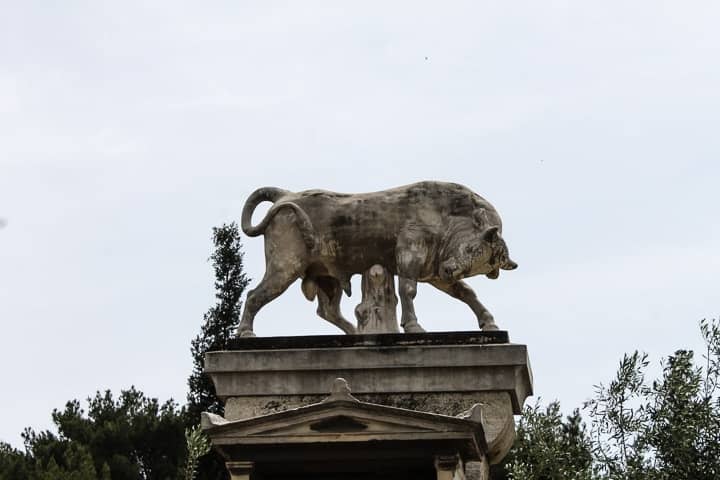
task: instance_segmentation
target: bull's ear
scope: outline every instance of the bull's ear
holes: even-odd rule
[[[495,226],[493,226],[488,228],[484,231],[482,235],[483,239],[484,240],[491,243],[497,240],[499,236],[499,227]]]

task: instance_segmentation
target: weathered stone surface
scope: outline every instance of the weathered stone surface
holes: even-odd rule
[[[379,404],[405,409],[436,413],[450,416],[454,416],[469,409],[476,403],[485,403],[489,399],[485,394],[448,392],[430,393],[406,393],[366,394],[354,392],[354,396],[364,402]],[[240,397],[229,397],[225,404],[225,418],[233,420],[269,414],[320,402],[325,397],[321,395],[268,395],[266,396]],[[508,404],[511,404],[508,397]]]
[[[477,345],[508,344],[510,340],[507,331],[499,330],[495,331],[465,331],[393,334],[333,335],[289,336],[267,337],[238,337],[229,339],[227,351],[307,349],[351,347],[405,347],[443,345]]]
[[[387,269],[380,265],[375,265],[362,274],[361,288],[362,292],[362,302],[356,307],[355,314],[358,322],[356,331],[360,334],[399,333],[396,310],[398,300],[395,291],[394,278]]]
[[[320,395],[326,390],[328,382],[337,377],[347,378],[354,386],[357,394],[453,392],[478,392],[509,391],[515,413],[519,414],[522,402],[531,393],[532,380],[525,346],[512,344],[426,345],[419,338],[416,345],[408,344],[358,347],[292,348],[238,350],[208,353],[205,358],[205,371],[212,377],[219,398],[279,395]],[[427,338],[436,335],[431,333],[418,336]]]
[[[434,464],[436,471],[436,480],[466,480],[464,464],[460,455],[456,454],[437,455],[435,458]]]
[[[347,378],[354,387],[353,396],[362,402],[450,416],[458,416],[480,404],[489,460],[493,464],[503,457],[512,444],[514,433],[513,414],[519,414],[525,398],[532,393],[532,376],[525,346],[507,343],[491,343],[507,339],[506,332],[454,332],[444,333],[320,337],[304,338],[253,338],[236,340],[233,351],[209,352],[206,356],[206,371],[213,379],[218,395],[226,400],[225,415],[228,420],[239,420],[288,410],[320,402],[327,394],[327,386],[337,377]],[[301,348],[308,344],[321,345],[316,348]]]
[[[462,185],[427,181],[379,192],[360,194],[344,194],[320,190],[313,190],[296,193],[272,187],[261,188],[250,195],[242,211],[242,229],[249,236],[265,235],[266,271],[260,284],[248,293],[238,333],[242,336],[252,336],[254,317],[262,307],[284,292],[296,280],[302,277],[302,291],[309,300],[318,299],[318,315],[348,333],[356,333],[355,327],[343,317],[339,307],[343,290],[350,296],[350,277],[355,274],[361,274],[377,264],[387,268],[391,275],[397,275],[402,309],[401,324],[406,332],[421,332],[414,309],[417,281],[426,282],[467,304],[475,314],[480,328],[490,330],[497,329],[493,317],[478,300],[474,292],[462,279],[482,274],[492,279],[497,278],[501,269],[512,270],[518,265],[509,258],[508,249],[501,235],[502,225],[499,214],[489,202]],[[268,200],[274,204],[259,224],[252,226],[252,215],[257,205]]]
[[[472,461],[465,464],[465,476],[466,480],[490,480],[490,475],[489,466],[487,461]]]
[[[430,393],[364,394],[354,392],[353,396],[363,402],[388,406],[410,410],[440,414],[450,416],[457,416],[479,403],[482,408],[482,422],[488,447],[488,456],[493,464],[503,458],[512,446],[515,432],[511,398],[508,392],[471,392],[467,393],[447,392]],[[268,395],[253,397],[229,397],[225,405],[225,418],[229,420],[238,420],[280,412],[321,402],[326,395]]]
[[[256,474],[263,478],[311,478],[315,475],[330,472],[344,478],[341,474],[361,474],[362,478],[372,477],[393,478],[392,472],[404,474],[401,478],[432,478],[447,480],[461,480],[465,478],[466,464],[485,465],[487,461],[482,409],[481,405],[475,405],[464,417],[454,417],[363,402],[354,396],[345,380],[339,378],[334,380],[331,394],[320,402],[267,415],[232,421],[205,412],[202,417],[202,427],[214,445],[228,461],[228,469],[238,475]]]
[[[512,402],[509,393],[505,392],[484,392],[476,395],[476,401],[480,404],[482,415],[482,422],[485,432],[485,438],[488,445],[487,455],[490,463],[496,463],[503,459],[512,446],[515,435],[515,426],[512,407]],[[471,409],[458,416],[463,417],[469,417],[474,411]]]

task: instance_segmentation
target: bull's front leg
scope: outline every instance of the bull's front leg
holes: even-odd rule
[[[406,333],[421,333],[426,331],[418,324],[414,309],[414,301],[417,291],[417,281],[409,278],[399,277],[399,294],[402,308],[401,325]]]
[[[430,282],[435,287],[445,292],[451,296],[460,300],[468,305],[476,316],[478,322],[479,328],[486,331],[493,330],[499,330],[492,315],[477,298],[476,294],[468,284],[461,280],[435,280]]]

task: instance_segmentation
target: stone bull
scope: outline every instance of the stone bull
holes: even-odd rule
[[[309,300],[318,299],[318,315],[349,334],[356,333],[355,327],[341,315],[339,306],[343,289],[350,297],[350,279],[353,274],[361,274],[377,263],[399,278],[398,285],[402,310],[401,324],[405,332],[422,332],[414,311],[417,282],[426,282],[467,304],[475,314],[481,329],[492,330],[497,328],[492,316],[478,300],[474,292],[462,279],[482,273],[493,280],[498,277],[500,269],[511,270],[518,266],[510,258],[503,238],[501,220],[493,205],[462,185],[438,182],[421,182],[380,192],[357,194],[345,194],[319,190],[312,190],[295,193],[272,187],[260,188],[250,195],[242,211],[242,229],[249,236],[265,235],[266,272],[259,285],[248,293],[238,332],[240,336],[253,336],[253,319],[261,308],[284,292],[296,279],[302,278],[302,291]],[[260,224],[252,226],[252,215],[257,205],[265,201],[274,202]]]

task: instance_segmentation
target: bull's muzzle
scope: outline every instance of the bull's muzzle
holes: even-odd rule
[[[517,268],[518,266],[519,265],[515,262],[509,259],[500,267],[504,270],[513,270]]]

